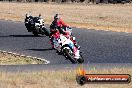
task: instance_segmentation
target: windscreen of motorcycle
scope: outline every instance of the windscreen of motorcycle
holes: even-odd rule
[[[35,28],[38,29],[40,28],[40,24],[39,23],[35,23]]]
[[[72,29],[70,28],[66,28],[66,33],[67,31],[69,35],[72,35]]]

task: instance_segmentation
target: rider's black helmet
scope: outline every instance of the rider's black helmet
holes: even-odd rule
[[[31,16],[28,14],[25,15],[27,19],[28,18]]]
[[[58,15],[57,13],[54,17],[54,20],[60,19],[59,13]]]

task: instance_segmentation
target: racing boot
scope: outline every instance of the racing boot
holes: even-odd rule
[[[53,37],[49,36],[50,40],[50,43],[52,47],[53,50],[54,48]]]
[[[80,50],[80,46],[76,43],[74,43],[75,47],[79,50]]]

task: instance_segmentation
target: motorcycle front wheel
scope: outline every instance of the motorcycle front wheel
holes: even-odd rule
[[[74,64],[77,63],[77,60],[74,59],[74,55],[71,54],[69,49],[64,49],[63,53],[64,51],[64,56],[68,59]]]
[[[84,62],[84,60],[81,54],[80,53],[80,58],[77,60],[80,64]]]

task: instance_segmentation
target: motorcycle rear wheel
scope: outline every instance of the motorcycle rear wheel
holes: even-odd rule
[[[50,35],[49,30],[48,32],[47,28],[46,29],[45,27],[41,29],[43,30],[45,35],[48,36]]]
[[[33,31],[34,36],[39,36],[37,32]]]

